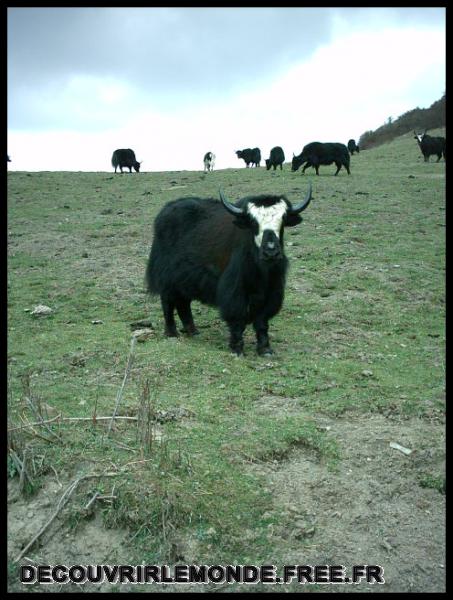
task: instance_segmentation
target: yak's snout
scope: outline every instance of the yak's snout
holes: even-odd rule
[[[260,250],[261,257],[265,260],[269,261],[276,260],[282,257],[282,250],[280,242],[274,231],[269,230],[264,230]]]

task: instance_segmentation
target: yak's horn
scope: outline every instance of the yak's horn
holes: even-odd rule
[[[291,213],[294,214],[299,213],[306,209],[308,206],[312,198],[312,188],[311,183],[310,181],[309,188],[303,201],[300,203],[293,205],[292,208]]]
[[[243,214],[243,210],[242,209],[235,206],[228,201],[225,196],[221,188],[220,187],[219,192],[220,196],[223,206],[232,214],[236,216],[238,215],[242,215]]]

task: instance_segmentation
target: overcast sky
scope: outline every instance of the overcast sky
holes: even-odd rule
[[[237,149],[259,146],[265,159],[274,145],[282,145],[288,161],[311,141],[339,141],[343,143],[383,124],[390,116],[394,118],[415,107],[426,108],[445,93],[445,8],[326,8],[48,8],[8,8],[8,13],[8,152],[11,157],[10,170],[33,170],[111,171],[111,155],[115,148],[133,148],[144,171],[202,169],[202,157],[208,149],[217,155],[216,168],[244,167],[234,154]]]

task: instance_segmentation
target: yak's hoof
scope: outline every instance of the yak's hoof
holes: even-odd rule
[[[274,353],[274,351],[269,347],[266,347],[262,348],[258,348],[257,351],[260,356],[269,357],[267,356],[272,356]]]
[[[235,346],[230,346],[230,350],[233,356],[238,356],[236,357],[242,356],[244,355],[243,348],[243,346],[239,346],[233,347]]]
[[[180,331],[185,334],[189,336],[199,335],[200,333],[200,331],[195,327],[183,327]]]
[[[165,336],[168,337],[179,337],[179,335],[176,329],[176,328],[174,329],[169,329],[171,330],[166,329],[164,333]]]

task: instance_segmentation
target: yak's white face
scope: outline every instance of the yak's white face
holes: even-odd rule
[[[257,206],[252,203],[248,203],[247,210],[251,217],[257,222],[259,229],[258,233],[255,237],[255,243],[259,249],[261,246],[264,230],[269,230],[273,231],[279,240],[280,231],[283,219],[288,207],[285,201],[282,198],[279,202],[267,207],[265,206]]]
[[[421,143],[423,139],[424,135],[425,134],[416,134],[416,136],[419,142]]]

